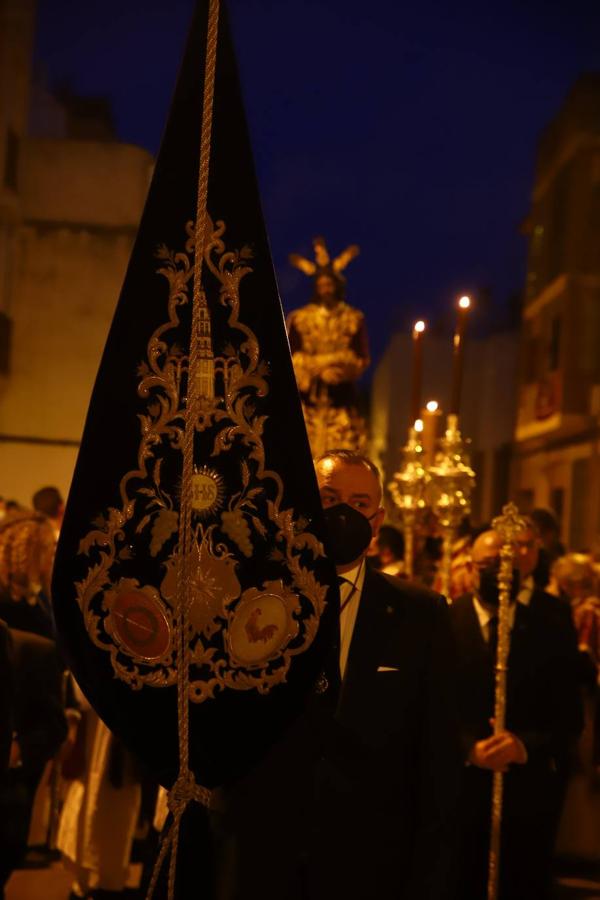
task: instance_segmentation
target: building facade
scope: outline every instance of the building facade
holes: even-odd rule
[[[582,76],[573,86],[560,111],[542,135],[539,147],[531,209],[527,224],[529,251],[519,367],[518,406],[512,479],[514,497],[524,511],[535,506],[553,509],[560,519],[563,541],[573,549],[587,549],[596,543],[600,529],[600,74]]]
[[[146,150],[117,142],[105,101],[54,95],[31,80],[35,12],[33,0],[0,0],[0,347],[0,495],[28,504],[35,489],[51,483],[67,493],[94,379],[131,250],[152,172],[153,160]]]

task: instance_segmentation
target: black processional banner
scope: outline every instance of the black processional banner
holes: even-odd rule
[[[181,771],[183,709],[187,709],[184,760],[198,783],[210,789],[248,771],[296,715],[321,674],[336,622],[335,571],[323,554],[321,510],[258,193],[231,40],[223,6],[214,31],[218,3],[198,3],[148,198],[93,392],[56,558],[53,588],[55,617],[67,658],[82,689],[107,725],[170,787]]]

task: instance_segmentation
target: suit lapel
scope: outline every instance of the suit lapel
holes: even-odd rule
[[[367,680],[377,671],[379,659],[385,639],[386,610],[386,596],[391,589],[384,577],[367,568],[357,616],[351,641],[346,668],[339,699],[338,715],[342,716],[347,709],[353,705],[349,701],[350,697],[356,696],[356,691],[364,691]],[[394,595],[394,600],[397,606],[397,601]]]
[[[484,638],[474,605],[472,596],[469,595],[458,601],[454,605],[462,620],[459,630],[459,634],[461,638],[461,651],[464,655],[464,659],[473,661],[478,667],[483,663],[490,663],[490,655],[487,643]]]
[[[355,624],[350,646],[344,681],[345,682],[351,677],[354,671],[364,670],[371,658],[378,648],[378,628],[380,616],[379,610],[380,606],[377,585],[373,583],[373,573],[367,568]]]
[[[460,611],[463,621],[461,632],[463,636],[462,641],[462,651],[467,659],[472,659],[478,666],[484,661],[494,670],[496,660],[492,658],[482,632],[472,599],[470,596]],[[517,604],[513,626],[510,639],[510,652],[508,669],[510,682],[514,684],[520,677],[523,671],[524,657],[527,653],[528,634],[530,626],[530,610],[521,604]]]

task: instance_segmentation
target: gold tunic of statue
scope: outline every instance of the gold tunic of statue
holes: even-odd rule
[[[347,304],[343,298],[344,281],[339,273],[358,252],[358,247],[350,247],[331,263],[323,239],[317,238],[314,242],[316,263],[297,256],[290,256],[292,263],[307,274],[314,275],[315,295],[307,305],[292,312],[288,318],[288,331],[297,383],[302,398],[305,420],[312,451],[316,457],[333,448],[363,449],[366,439],[366,430],[364,421],[358,412],[356,383],[369,364],[368,340],[364,316],[360,311]]]

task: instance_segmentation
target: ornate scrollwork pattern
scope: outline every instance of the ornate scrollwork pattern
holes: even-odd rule
[[[269,368],[261,357],[257,335],[240,320],[240,284],[252,271],[250,249],[226,250],[224,222],[209,223],[210,235],[205,252],[205,281],[218,301],[211,310],[202,296],[196,390],[200,397],[195,433],[191,507],[193,518],[193,576],[187,588],[187,616],[190,653],[189,696],[200,703],[224,688],[265,692],[285,680],[293,656],[303,652],[313,641],[325,603],[327,588],[314,576],[312,563],[324,554],[322,546],[308,528],[308,523],[283,506],[284,485],[279,474],[268,468],[262,433],[268,416],[260,408],[269,391]],[[94,644],[109,653],[114,673],[133,688],[171,686],[177,679],[177,643],[174,638],[179,529],[179,485],[189,360],[181,346],[188,346],[191,317],[190,289],[193,276],[194,223],[189,222],[184,253],[160,246],[158,273],[168,281],[167,320],[154,331],[147,345],[147,358],[139,367],[138,395],[146,404],[139,416],[140,434],[136,467],[125,474],[119,485],[120,506],[106,509],[80,543],[79,552],[86,559],[87,571],[75,588],[87,631]],[[219,356],[213,353],[213,326],[220,336]]]

